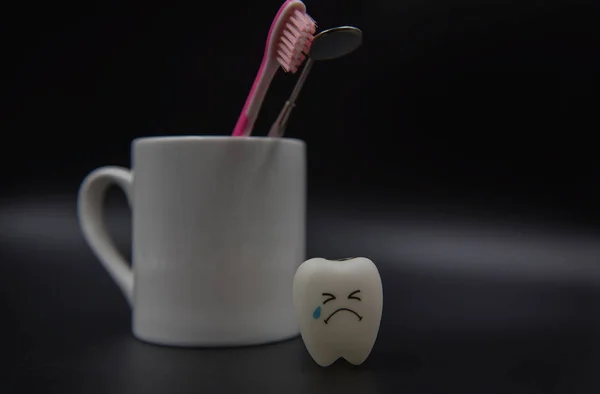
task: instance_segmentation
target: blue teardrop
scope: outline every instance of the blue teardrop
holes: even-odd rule
[[[320,306],[316,308],[313,313],[313,318],[315,319],[319,319],[319,318],[321,314],[321,308]]]

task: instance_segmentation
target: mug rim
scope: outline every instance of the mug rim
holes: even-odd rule
[[[274,142],[298,145],[306,145],[303,140],[296,138],[257,136],[238,136],[234,137],[229,135],[225,136],[221,135],[164,135],[162,136],[154,136],[140,137],[136,138],[132,141],[132,145],[148,144],[155,143],[167,143],[194,142],[232,143],[274,143]]]

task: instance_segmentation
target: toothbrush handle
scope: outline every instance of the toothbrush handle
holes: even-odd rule
[[[289,117],[302,88],[314,63],[314,61],[309,57],[288,100],[287,100],[278,117],[271,128],[268,135],[270,137],[279,137],[283,136]]]
[[[232,133],[233,136],[249,136],[251,133],[254,125],[270,84],[279,68],[279,63],[276,61],[267,61],[260,66],[260,68],[244,106]]]

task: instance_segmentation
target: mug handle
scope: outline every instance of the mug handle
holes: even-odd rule
[[[78,217],[80,226],[85,239],[95,255],[122,291],[130,306],[133,306],[133,293],[134,279],[132,270],[114,244],[107,230],[103,214],[103,205],[107,189],[114,184],[118,186],[125,192],[130,208],[132,204],[132,185],[133,177],[130,169],[114,166],[100,167],[88,174],[80,186],[78,196]]]

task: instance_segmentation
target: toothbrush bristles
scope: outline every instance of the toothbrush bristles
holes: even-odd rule
[[[309,51],[312,44],[313,36],[316,31],[316,22],[307,14],[296,9],[287,22],[281,35],[277,53],[277,59],[284,70],[290,73],[295,73],[299,68],[305,59]]]

